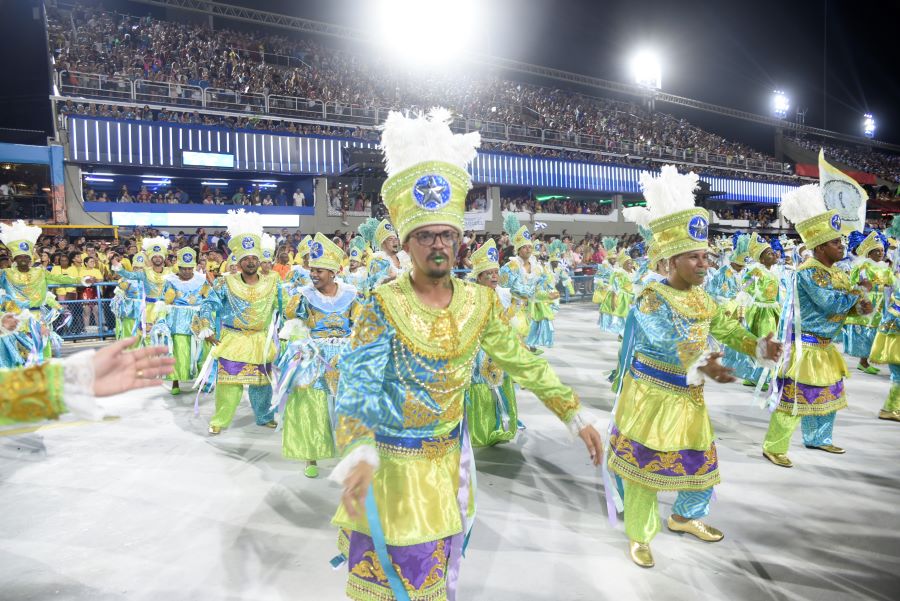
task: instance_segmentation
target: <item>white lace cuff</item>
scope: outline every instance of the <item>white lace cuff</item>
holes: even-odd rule
[[[760,337],[757,342],[755,352],[755,361],[762,367],[768,369],[775,369],[777,365],[776,362],[765,357],[767,348],[766,338]]]
[[[154,304],[154,314],[157,321],[166,317],[170,311],[170,307],[165,301],[161,300],[157,300]]]
[[[573,439],[577,439],[581,431],[588,426],[592,426],[600,432],[604,431],[599,417],[583,408],[577,412],[569,422],[565,424]]]
[[[204,340],[212,336],[214,336],[214,332],[209,328],[204,328],[197,334],[197,338],[201,340]]]
[[[63,400],[68,410],[81,419],[97,421],[104,417],[104,410],[97,405],[94,393],[94,367],[93,362],[94,350],[87,350],[75,354],[63,360]]]
[[[693,363],[690,366],[687,371],[686,378],[687,384],[690,386],[698,386],[703,384],[705,379],[703,373],[698,370],[703,367],[704,367],[709,363],[709,359],[713,352],[714,351],[707,350]]]
[[[84,276],[86,277],[81,278],[81,285],[87,287],[94,285],[88,282],[89,276]]]
[[[334,469],[328,479],[341,485],[350,473],[359,463],[364,462],[370,464],[376,471],[379,466],[379,459],[377,451],[374,445],[365,444],[361,444],[351,451],[347,456],[342,459]]]

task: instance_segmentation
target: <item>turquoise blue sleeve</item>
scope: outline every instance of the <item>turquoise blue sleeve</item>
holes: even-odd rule
[[[353,325],[350,345],[347,352],[342,354],[338,364],[340,375],[335,405],[335,415],[359,420],[367,429],[373,429],[382,424],[401,429],[404,420],[393,404],[388,402],[382,389],[386,369],[392,354],[393,329],[387,322],[374,297],[362,305],[359,316]]]
[[[845,292],[834,288],[829,277],[816,282],[814,278],[815,269],[806,269],[799,272],[797,279],[798,288],[802,289],[814,305],[824,313],[830,315],[849,312],[860,299],[859,291]]]

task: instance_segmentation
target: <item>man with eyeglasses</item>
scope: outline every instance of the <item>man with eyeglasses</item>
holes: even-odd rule
[[[473,513],[473,455],[464,412],[464,395],[472,380],[473,366],[480,349],[525,387],[530,389],[583,441],[596,465],[601,457],[601,437],[583,413],[576,393],[562,384],[546,362],[528,351],[502,318],[502,309],[493,290],[451,276],[462,233],[465,196],[472,185],[465,166],[474,158],[479,134],[453,135],[449,128],[449,112],[434,108],[429,116],[410,119],[391,112],[381,138],[389,176],[381,192],[413,268],[374,290],[355,321],[349,349],[339,362],[340,378],[335,411],[338,419],[336,438],[344,456],[331,478],[343,483],[342,503],[332,522],[340,528],[339,545],[350,570],[346,592],[351,599],[455,598],[459,561]],[[428,137],[428,156],[408,150]]]

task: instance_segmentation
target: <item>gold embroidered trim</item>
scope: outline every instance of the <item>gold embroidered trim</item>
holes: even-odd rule
[[[672,311],[690,320],[708,321],[716,314],[717,306],[710,296],[700,286],[693,286],[685,291],[678,290],[659,282],[651,282],[646,287],[642,295],[646,295],[648,291],[655,292],[668,303]],[[643,309],[644,312],[649,312]]]
[[[393,282],[378,288],[373,294],[386,320],[394,329],[401,343],[416,354],[431,359],[452,359],[472,353],[473,348],[478,342],[490,315],[491,304],[490,289],[453,278],[453,297],[447,309],[434,309],[419,302],[412,287],[409,274],[405,273]]]
[[[686,476],[665,476],[646,472],[613,453],[609,453],[608,466],[615,473],[621,477],[651,489],[667,491],[690,490],[704,490],[716,485],[721,482],[718,468],[702,474]]]

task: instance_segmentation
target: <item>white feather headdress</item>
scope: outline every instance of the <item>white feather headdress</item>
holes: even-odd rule
[[[435,107],[431,109],[427,114],[409,118],[399,112],[391,111],[384,124],[381,139],[381,147],[385,157],[385,167],[388,177],[424,161],[442,161],[464,169],[476,157],[476,150],[480,143],[480,134],[476,132],[464,134],[454,134],[449,127],[453,116],[448,109]]]
[[[267,233],[263,233],[261,237],[261,246],[264,251],[268,250],[274,253],[275,249],[276,251],[277,242],[275,237]]]
[[[166,238],[162,236],[158,236],[156,237],[143,239],[142,244],[142,250],[145,252],[150,251],[153,247],[157,245],[161,247],[163,253],[165,253],[170,245],[170,241]]]
[[[694,193],[698,186],[699,176],[692,172],[685,174],[679,174],[675,166],[669,165],[663,165],[658,176],[650,172],[641,172],[639,179],[649,211],[649,216],[651,221],[662,218],[674,213],[695,208]]]
[[[623,209],[623,216],[626,221],[632,222],[641,227],[648,228],[651,218],[649,208],[642,206],[634,206],[632,207],[627,207]]]
[[[794,189],[782,195],[781,214],[793,224],[797,224],[822,214],[828,210],[825,204],[823,195],[819,184],[807,184]]]
[[[40,227],[27,225],[23,220],[17,220],[10,224],[0,223],[0,240],[5,245],[9,246],[10,243],[17,241],[28,241],[33,247],[42,232]]]
[[[263,232],[261,217],[258,213],[252,212],[247,212],[243,209],[233,210],[228,210],[225,221],[229,236],[233,238],[244,235],[255,235],[261,239]]]

